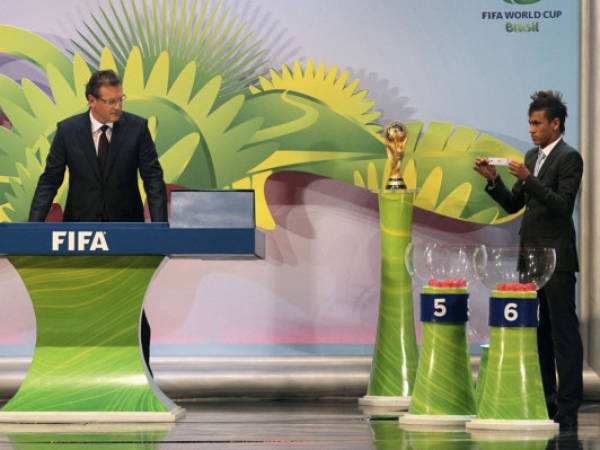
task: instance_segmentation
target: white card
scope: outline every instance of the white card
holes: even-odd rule
[[[510,160],[509,158],[491,157],[488,160],[490,165],[499,166],[508,166]]]

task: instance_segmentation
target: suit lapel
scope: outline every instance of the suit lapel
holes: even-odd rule
[[[525,164],[529,171],[533,174],[537,157],[539,150],[538,148],[538,152],[529,152],[526,156]]]
[[[562,145],[563,145],[563,141],[562,138],[552,150],[544,162],[539,172],[537,177],[538,179],[542,179],[542,178],[550,166],[552,165],[558,154]]]
[[[91,131],[91,124],[89,112],[82,114],[82,119],[80,122],[80,131],[78,134],[79,146],[82,150],[91,168],[98,180],[101,180],[100,170],[96,151]]]
[[[125,127],[126,116],[125,113],[122,113],[120,119],[113,124],[112,135],[109,147],[108,157],[107,164],[105,168],[103,176],[105,181],[106,180],[111,170],[118,155],[119,148],[121,147],[121,143],[124,137],[123,134]]]

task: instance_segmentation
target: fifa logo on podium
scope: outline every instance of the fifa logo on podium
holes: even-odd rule
[[[101,250],[107,252],[109,249],[106,239],[105,232],[101,231],[52,231],[52,251],[64,250],[65,244],[68,251],[92,251]]]

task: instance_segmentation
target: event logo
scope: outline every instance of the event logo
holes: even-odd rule
[[[504,24],[504,28],[507,33],[536,32],[540,32],[541,24],[543,21],[556,20],[562,16],[562,10],[541,10],[528,9],[524,10],[496,11],[482,11],[480,19],[489,21],[506,20]],[[505,3],[517,5],[531,5],[541,0],[504,0]],[[516,20],[527,20],[527,22],[513,22]]]
[[[52,231],[52,251],[60,251],[66,243],[68,251],[95,251],[99,249],[106,252],[109,248],[106,239],[105,232],[101,231],[91,232],[93,231]]]

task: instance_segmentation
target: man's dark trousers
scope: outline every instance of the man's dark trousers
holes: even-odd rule
[[[553,419],[557,413],[556,418],[575,416],[580,405],[583,391],[582,379],[581,375],[582,371],[583,350],[581,340],[575,302],[575,273],[559,271],[555,273],[546,285],[540,290],[538,295],[540,303],[540,325],[538,329],[538,350],[542,377],[549,414]],[[559,382],[557,391],[556,375],[557,370]],[[557,410],[557,403],[561,408]]]

